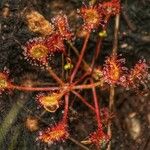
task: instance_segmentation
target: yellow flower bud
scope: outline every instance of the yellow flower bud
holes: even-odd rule
[[[103,38],[107,37],[107,33],[106,30],[101,31],[99,32],[99,36]]]

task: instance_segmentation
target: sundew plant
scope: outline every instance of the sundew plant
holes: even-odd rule
[[[70,128],[70,112],[72,109],[76,109],[76,100],[73,98],[76,97],[79,106],[81,104],[85,106],[86,110],[91,112],[93,116],[93,131],[89,131],[89,134],[78,142],[78,145],[85,149],[93,145],[97,149],[111,149],[111,141],[113,137],[112,130],[112,121],[115,116],[114,110],[115,96],[115,89],[120,86],[124,92],[132,90],[137,94],[141,85],[147,85],[148,79],[148,64],[144,58],[142,58],[132,67],[127,67],[126,63],[129,60],[118,53],[119,24],[122,7],[120,0],[99,1],[93,0],[89,1],[83,1],[82,6],[76,10],[80,26],[78,33],[74,32],[70,25],[69,19],[65,13],[61,11],[56,15],[51,18],[51,20],[46,19],[41,13],[35,10],[25,11],[24,14],[25,23],[30,31],[37,34],[39,36],[30,39],[23,44],[22,43],[20,48],[22,51],[23,59],[31,66],[41,69],[41,71],[49,74],[49,78],[54,81],[46,84],[22,84],[15,82],[11,77],[11,73],[8,68],[0,72],[0,89],[1,97],[3,97],[4,93],[10,94],[17,91],[20,92],[32,92],[36,93],[33,98],[37,106],[43,114],[50,114],[54,116],[60,112],[59,120],[58,120],[53,124],[47,124],[43,127],[39,127],[38,124],[43,115],[39,114],[40,118],[33,117],[29,117],[26,122],[26,126],[35,136],[35,142],[46,144],[50,146],[54,144],[62,142],[67,143],[70,138],[74,133]],[[107,56],[101,65],[97,65],[96,61],[100,60],[100,55],[103,50],[102,46],[105,39],[108,35],[108,29],[111,20],[113,20],[114,30],[111,52],[111,54]],[[85,57],[89,50],[90,38],[93,38],[93,35],[96,40],[96,44],[90,50],[92,53],[90,61]],[[101,96],[101,92],[107,92],[109,96],[108,99],[107,107],[103,108],[101,105],[102,101]],[[78,39],[82,39],[81,48],[77,48],[76,45]],[[57,70],[56,72],[55,64],[58,59],[57,56],[62,60],[57,63]]]

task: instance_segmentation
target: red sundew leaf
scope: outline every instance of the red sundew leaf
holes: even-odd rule
[[[84,5],[80,8],[79,13],[79,14],[82,18],[84,22],[83,29],[90,31],[97,28],[101,23],[101,18],[102,18],[100,10],[98,9],[98,5],[93,5],[95,6],[89,5],[91,6]]]
[[[135,87],[139,85],[137,84],[139,84],[146,81],[148,78],[148,65],[147,65],[145,60],[143,59],[142,61],[142,59],[138,61],[135,65],[130,71],[127,77],[127,82],[128,80],[127,85],[129,87]]]
[[[102,72],[103,72],[103,76],[104,82],[105,82],[111,85],[115,84],[120,85],[124,84],[125,80],[126,82],[126,77],[125,77],[127,69],[127,68],[122,65],[125,63],[125,59],[121,59],[117,58],[118,57],[113,55],[109,57],[108,57],[105,62]]]
[[[37,64],[37,66],[39,62],[40,63],[44,65],[47,65],[48,64],[48,60],[49,52],[47,45],[45,43],[45,39],[43,38],[33,38],[35,39],[30,39],[25,45],[23,48],[24,49],[24,53],[23,53],[25,57],[25,59],[26,59],[32,64]]]
[[[55,33],[50,36],[46,37],[45,42],[45,43],[49,50],[49,53],[54,54],[52,53],[59,52],[65,53],[65,48],[64,41],[62,37],[59,33]]]
[[[121,8],[120,1],[121,0],[110,0],[112,1],[100,3],[99,6],[99,10],[101,10],[102,18],[102,25],[103,23],[102,27],[105,28],[107,24],[110,19],[110,17],[114,16],[120,13]]]
[[[41,93],[36,96],[36,98],[37,102],[43,107],[45,107],[43,108],[49,112],[53,113],[56,112],[56,111],[59,107],[61,103],[60,101],[61,97],[61,95],[60,94],[55,92],[54,94],[54,92],[52,93],[45,94]]]
[[[101,4],[100,5],[103,15],[108,16],[106,15],[113,16],[120,13],[121,8],[120,4],[120,0],[112,0],[109,2],[104,2]]]
[[[54,22],[55,27],[62,37],[67,40],[71,40],[73,38],[73,34],[71,32],[69,27],[68,20],[67,16],[64,14],[62,13],[64,12],[60,12],[60,14],[59,14],[53,18],[52,19],[53,24]]]
[[[109,136],[102,131],[100,130],[102,129],[98,129],[97,131],[92,133],[90,136],[90,138],[91,142],[97,145],[101,145],[104,141],[106,144],[109,140],[110,139]]]
[[[90,134],[87,140],[83,141],[81,141],[81,143],[86,144],[95,144],[98,148],[102,148],[103,147],[109,142],[110,138],[107,134],[104,133],[102,129],[97,129],[96,131]]]
[[[5,90],[10,89],[8,88],[12,85],[11,84],[8,79],[8,75],[7,71],[2,71],[4,72],[0,72],[0,94]]]
[[[44,130],[39,132],[39,135],[37,139],[43,142],[50,144],[52,144],[59,141],[62,141],[66,140],[69,136],[69,134],[67,130],[67,125],[63,122],[59,122],[59,123],[52,127],[49,127]]]

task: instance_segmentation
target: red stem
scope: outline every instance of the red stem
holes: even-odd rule
[[[86,37],[84,43],[80,54],[76,65],[71,75],[70,82],[71,84],[79,68],[82,61],[82,59],[84,55],[87,45],[88,39],[89,41],[90,33],[91,32],[89,32]]]
[[[55,73],[50,67],[47,67],[47,70],[50,74],[60,85],[64,85],[64,83]]]
[[[92,60],[91,65],[92,71],[93,71],[96,59],[97,59],[100,52],[101,47],[102,43],[102,38],[99,37],[98,41],[97,42],[96,49]]]
[[[95,108],[90,104],[89,104],[85,98],[84,98],[78,93],[74,91],[71,92],[74,93],[81,101],[93,111],[95,112]]]
[[[82,78],[80,78],[76,81],[72,84],[75,85],[80,82],[86,77],[89,75],[89,72],[85,72],[81,77]]]
[[[97,96],[95,87],[92,88],[94,102],[95,107],[96,111],[96,117],[98,125],[98,128],[102,128],[102,124],[100,116],[100,112],[99,107]],[[92,79],[91,82],[93,83]]]
[[[97,86],[101,86],[102,82],[95,82],[97,83],[86,84],[73,86],[72,89],[90,89]]]
[[[15,85],[11,85],[7,88],[9,89],[13,89],[27,91],[45,91],[58,90],[61,88],[57,87],[31,87],[21,86]]]
[[[101,84],[101,82],[98,82],[90,84],[76,85],[76,86],[72,84],[71,86],[67,85],[69,86],[65,85],[61,87],[32,87],[26,86],[16,85],[10,84],[8,87],[8,89],[12,90],[17,89],[15,90],[30,91],[46,91],[57,90],[61,90],[61,89],[67,92],[72,91],[70,90],[81,89],[90,89],[94,87],[102,85]]]
[[[67,120],[68,113],[69,107],[69,94],[66,94],[65,97],[65,105],[63,117],[63,122],[65,122],[66,124]]]

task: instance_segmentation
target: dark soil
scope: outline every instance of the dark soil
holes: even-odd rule
[[[48,21],[60,11],[63,10],[68,15],[71,26],[74,32],[77,32],[78,27],[80,26],[77,20],[76,9],[82,5],[81,0],[35,0],[0,0],[0,66],[1,72],[4,68],[8,68],[10,72],[10,78],[12,78],[14,82],[24,84],[30,80],[41,85],[50,82],[49,75],[39,68],[31,65],[23,59],[22,50],[21,46],[22,46],[31,38],[40,36],[39,35],[29,31],[24,18],[23,11],[26,11],[34,9],[41,13]],[[17,108],[19,112],[12,113],[12,118],[6,127],[8,131],[0,141],[0,150],[79,150],[86,149],[77,143],[84,139],[95,127],[93,119],[93,114],[83,105],[75,101],[74,109],[70,111],[70,129],[71,139],[64,142],[58,143],[50,146],[36,141],[37,132],[32,132],[27,129],[25,123],[27,117],[32,116],[39,120],[39,128],[43,128],[49,124],[53,124],[59,120],[61,116],[61,111],[54,114],[45,113],[41,118],[40,115],[42,111],[37,105],[34,99],[36,92],[31,93],[14,91],[15,92],[3,93],[0,98],[0,124],[4,124],[4,120],[11,115],[11,110]],[[116,88],[115,107],[114,117],[112,120],[112,150],[150,150],[150,100],[149,85],[141,88],[139,93],[132,91],[126,91],[121,88]],[[136,63],[138,59],[143,58],[150,62],[150,7],[150,0],[127,0],[122,2],[122,9],[119,42],[119,51],[126,59],[128,67],[132,67]],[[100,58],[96,65],[102,64],[105,56],[110,54],[113,41],[113,27],[114,21],[112,18],[108,31],[108,36],[104,42]],[[104,107],[108,106],[109,95],[108,91],[101,91],[101,105]],[[95,45],[95,38],[90,38],[89,50]],[[86,60],[91,60],[92,51],[86,54]],[[81,48],[81,39],[78,39],[75,46]],[[53,62],[52,66],[57,68],[57,64]],[[95,149],[92,145],[89,149]],[[13,105],[20,105],[20,109],[16,106]],[[1,134],[1,138],[3,133],[0,128]],[[75,55],[71,53],[72,56]]]

